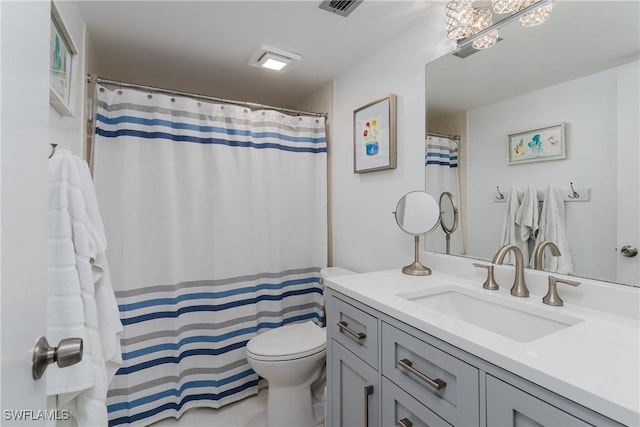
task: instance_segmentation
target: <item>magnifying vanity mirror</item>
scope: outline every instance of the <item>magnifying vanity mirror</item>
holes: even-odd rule
[[[490,261],[501,244],[501,233],[508,195],[513,185],[522,192],[532,184],[542,196],[547,186],[552,185],[566,192],[564,207],[567,239],[573,262],[573,275],[640,287],[640,256],[632,257],[626,247],[640,247],[639,212],[640,185],[638,136],[640,132],[638,121],[640,30],[640,1],[601,1],[555,1],[549,20],[536,28],[522,28],[517,20],[500,28],[500,41],[492,47],[461,58],[450,54],[426,65],[427,132],[461,137],[457,148],[460,194],[456,201],[460,218],[453,236],[451,253]],[[509,160],[509,136],[559,123],[565,124],[566,159],[515,163]],[[590,199],[584,202],[572,199],[571,182],[576,188],[591,189]],[[439,194],[448,188],[437,189],[428,183],[425,187],[431,194]],[[442,226],[445,233],[451,218],[443,214]],[[496,186],[506,195],[501,201]],[[455,243],[459,237],[463,242],[462,246]]]
[[[446,254],[450,254],[450,244],[451,236],[457,228],[458,224],[458,211],[454,196],[449,192],[443,192],[440,196],[439,202],[440,218],[440,225],[445,234],[446,244]]]
[[[419,235],[429,233],[435,229],[440,221],[440,210],[438,204],[433,196],[423,191],[412,191],[403,196],[398,203],[394,213],[398,226],[405,232],[414,236],[414,262],[402,268],[402,272],[409,275],[424,276],[431,274],[431,270],[427,267],[421,264],[419,260]]]

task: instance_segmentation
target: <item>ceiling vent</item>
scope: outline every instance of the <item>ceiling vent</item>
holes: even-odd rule
[[[328,0],[324,0],[319,6],[320,9],[326,10],[345,17],[349,15],[353,10],[361,4],[363,0],[336,0],[332,1]]]
[[[467,58],[467,57],[480,51],[480,50],[474,48],[472,44],[473,43],[470,43],[463,46],[458,50],[453,53],[454,56],[461,58]],[[497,40],[496,43],[497,43],[503,40],[500,36]]]

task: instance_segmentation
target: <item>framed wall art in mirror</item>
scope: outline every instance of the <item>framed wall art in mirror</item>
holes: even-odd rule
[[[397,159],[396,140],[396,96],[391,94],[387,96],[374,101],[354,111],[354,173],[362,173],[396,168]]]
[[[51,19],[50,42],[50,103],[62,116],[73,116],[71,99],[73,62],[78,52],[74,43],[70,35],[54,2],[51,2]]]
[[[567,155],[565,140],[565,123],[548,126],[538,129],[518,132],[508,135],[508,165],[533,162],[566,159]]]

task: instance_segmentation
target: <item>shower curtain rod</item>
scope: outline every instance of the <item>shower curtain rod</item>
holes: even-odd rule
[[[322,113],[310,112],[255,103],[243,101],[239,101],[185,92],[150,86],[101,78],[95,75],[87,75],[86,79],[88,83],[94,82],[98,84],[106,84],[121,87],[138,89],[171,95],[176,95],[205,100],[243,106],[255,109],[263,109],[276,110],[285,113],[292,113],[298,115],[303,115],[328,118],[328,113]]]
[[[427,136],[442,137],[452,139],[459,141],[462,138],[458,135],[450,135],[433,132],[427,132]]]

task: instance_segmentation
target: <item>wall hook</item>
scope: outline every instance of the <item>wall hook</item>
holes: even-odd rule
[[[496,199],[499,200],[504,200],[504,194],[500,192],[499,186],[496,186],[497,192],[498,192],[498,196],[496,196]]]
[[[570,185],[572,193],[568,195],[569,198],[574,199],[580,198],[580,194],[574,190],[573,184],[571,181]]]
[[[50,143],[51,147],[51,151],[49,157],[48,157],[49,159],[55,154],[56,150],[56,148],[58,144],[54,143]]]

